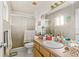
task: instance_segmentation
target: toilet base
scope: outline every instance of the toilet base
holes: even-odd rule
[[[33,52],[33,48],[26,48],[28,49],[27,52],[29,54],[31,54]]]

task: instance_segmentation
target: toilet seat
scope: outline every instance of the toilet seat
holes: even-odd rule
[[[31,42],[29,43],[24,44],[25,47],[28,48],[33,47],[33,44],[35,43]]]

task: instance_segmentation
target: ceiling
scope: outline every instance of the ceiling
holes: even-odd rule
[[[10,5],[12,11],[18,11],[31,14],[35,14],[35,12],[40,11],[44,11],[48,9],[49,7],[49,10],[52,3],[53,5],[54,1],[36,1],[37,5],[33,5],[32,2],[34,1],[9,1]]]

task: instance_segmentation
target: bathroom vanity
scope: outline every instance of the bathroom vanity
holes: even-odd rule
[[[70,52],[65,52],[64,46],[61,48],[55,48],[57,49],[51,48],[49,47],[44,45],[45,40],[43,40],[39,38],[35,38],[34,41],[34,47],[33,52],[35,57],[72,57],[77,55],[73,55],[73,56],[69,53],[71,53],[74,51]]]
[[[50,52],[52,51],[46,48],[47,47],[42,46],[42,43],[41,38],[39,41],[38,39],[34,41],[34,47],[33,52],[35,57],[48,57],[57,56],[54,52]]]
[[[60,56],[56,54],[55,51],[53,51],[50,49],[44,46],[43,44],[44,40],[43,42],[42,40],[38,38],[39,39],[35,39],[34,42],[34,47],[33,52],[35,57],[55,57]]]

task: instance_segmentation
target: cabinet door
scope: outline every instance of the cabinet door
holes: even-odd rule
[[[45,57],[50,57],[50,51],[49,53],[46,49],[41,46],[40,47],[40,53]]]
[[[34,43],[34,49],[35,47],[38,51],[40,47],[39,44],[35,43]]]
[[[38,51],[39,49],[39,45],[35,43],[34,45],[34,49],[35,47]]]
[[[35,49],[33,51],[35,57],[42,57],[40,53]]]

